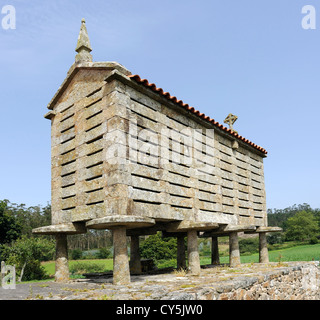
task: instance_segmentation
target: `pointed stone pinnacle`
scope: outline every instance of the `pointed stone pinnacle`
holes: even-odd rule
[[[79,53],[76,55],[75,60],[77,62],[92,62],[92,56],[90,53],[92,50],[90,43],[88,34],[85,23],[84,17],[81,21],[81,25],[80,32],[78,38],[77,45],[75,51]]]

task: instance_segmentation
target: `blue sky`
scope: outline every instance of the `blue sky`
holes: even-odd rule
[[[82,17],[86,19],[94,61],[117,61],[134,73],[148,80],[221,123],[228,114],[233,113],[239,117],[234,127],[240,134],[266,149],[269,155],[265,160],[265,178],[268,208],[284,208],[294,204],[308,203],[314,208],[320,208],[319,178],[320,178],[318,125],[320,117],[320,23],[315,30],[304,30],[301,26],[301,8],[306,5],[314,5],[320,22],[320,2],[311,0],[206,0],[166,0],[162,1],[140,0],[78,1],[44,0],[0,0],[0,9],[8,3],[16,8],[16,30],[0,30],[0,153],[0,198],[28,205],[46,205],[50,200],[50,121],[43,118],[48,103],[62,82],[74,60],[76,43]]]

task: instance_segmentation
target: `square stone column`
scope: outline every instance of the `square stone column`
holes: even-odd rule
[[[240,254],[238,238],[238,233],[236,232],[231,232],[229,235],[229,259],[230,267],[235,267],[239,265],[240,265]]]
[[[185,269],[186,267],[186,261],[185,248],[184,235],[179,235],[177,238],[177,269]]]
[[[189,230],[187,233],[187,239],[188,259],[188,272],[194,275],[200,275],[200,269],[201,271],[200,265],[200,261],[198,247],[198,242],[197,231],[195,230]]]
[[[126,239],[126,226],[118,226],[113,229],[113,244],[114,248],[113,263],[113,283],[121,285],[130,283],[130,278],[129,263],[127,246]]]
[[[69,271],[68,256],[67,235],[63,233],[60,233],[55,235],[56,241],[56,251],[55,272],[55,281],[58,282],[67,282],[69,279]]]
[[[266,232],[259,232],[259,263],[269,263],[269,258],[268,254],[267,241]]]
[[[212,237],[212,241],[211,254],[211,264],[215,265],[219,265],[220,263],[219,255],[218,242],[218,237]]]
[[[135,236],[131,236],[130,251],[130,260],[129,264],[130,268],[130,272],[134,274],[141,274],[142,270],[141,263],[141,259],[139,249],[139,236],[137,235],[133,235]]]

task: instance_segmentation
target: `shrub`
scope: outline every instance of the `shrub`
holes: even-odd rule
[[[99,259],[106,259],[112,256],[111,255],[110,249],[103,247],[105,248],[100,248],[98,252],[96,253],[96,257]]]
[[[259,239],[257,238],[249,238],[247,239],[241,239],[239,242],[239,246],[240,254],[242,254],[247,253],[245,254],[251,253],[255,253],[259,251]]]
[[[162,238],[159,231],[157,234],[149,236],[146,240],[143,241],[140,247],[140,251],[141,257],[148,259],[158,260],[167,259],[172,259],[176,258],[177,250],[177,243],[176,238]]]
[[[70,255],[70,259],[73,260],[78,260],[82,258],[82,250],[80,249],[73,249],[72,251],[71,249]]]
[[[25,237],[20,238],[11,245],[6,244],[1,246],[0,250],[0,254],[1,260],[5,261],[9,265],[15,265],[16,267],[17,276],[22,278],[20,280],[39,280],[44,279],[48,277],[45,271],[44,267],[41,266],[41,261],[53,260],[54,256],[55,249],[55,245],[53,241],[43,238]]]
[[[318,242],[317,236],[316,238],[315,236],[310,239],[310,244],[317,244]]]
[[[272,245],[277,244],[281,244],[283,243],[285,239],[285,235],[281,233],[277,232],[275,233],[274,233],[267,235],[267,240],[268,244]]]

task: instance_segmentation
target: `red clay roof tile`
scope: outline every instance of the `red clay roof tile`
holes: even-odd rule
[[[185,103],[184,104],[182,100],[178,100],[175,96],[171,96],[169,92],[164,92],[162,88],[157,88],[155,84],[153,83],[149,83],[147,79],[141,79],[139,75],[129,75],[130,78],[143,85],[158,93],[168,99],[196,115],[209,122],[232,135],[233,136],[243,141],[253,147],[257,149],[261,152],[267,155],[267,151],[263,148],[257,145],[245,138],[241,136],[237,133],[224,126],[208,116],[207,116],[194,108]]]

